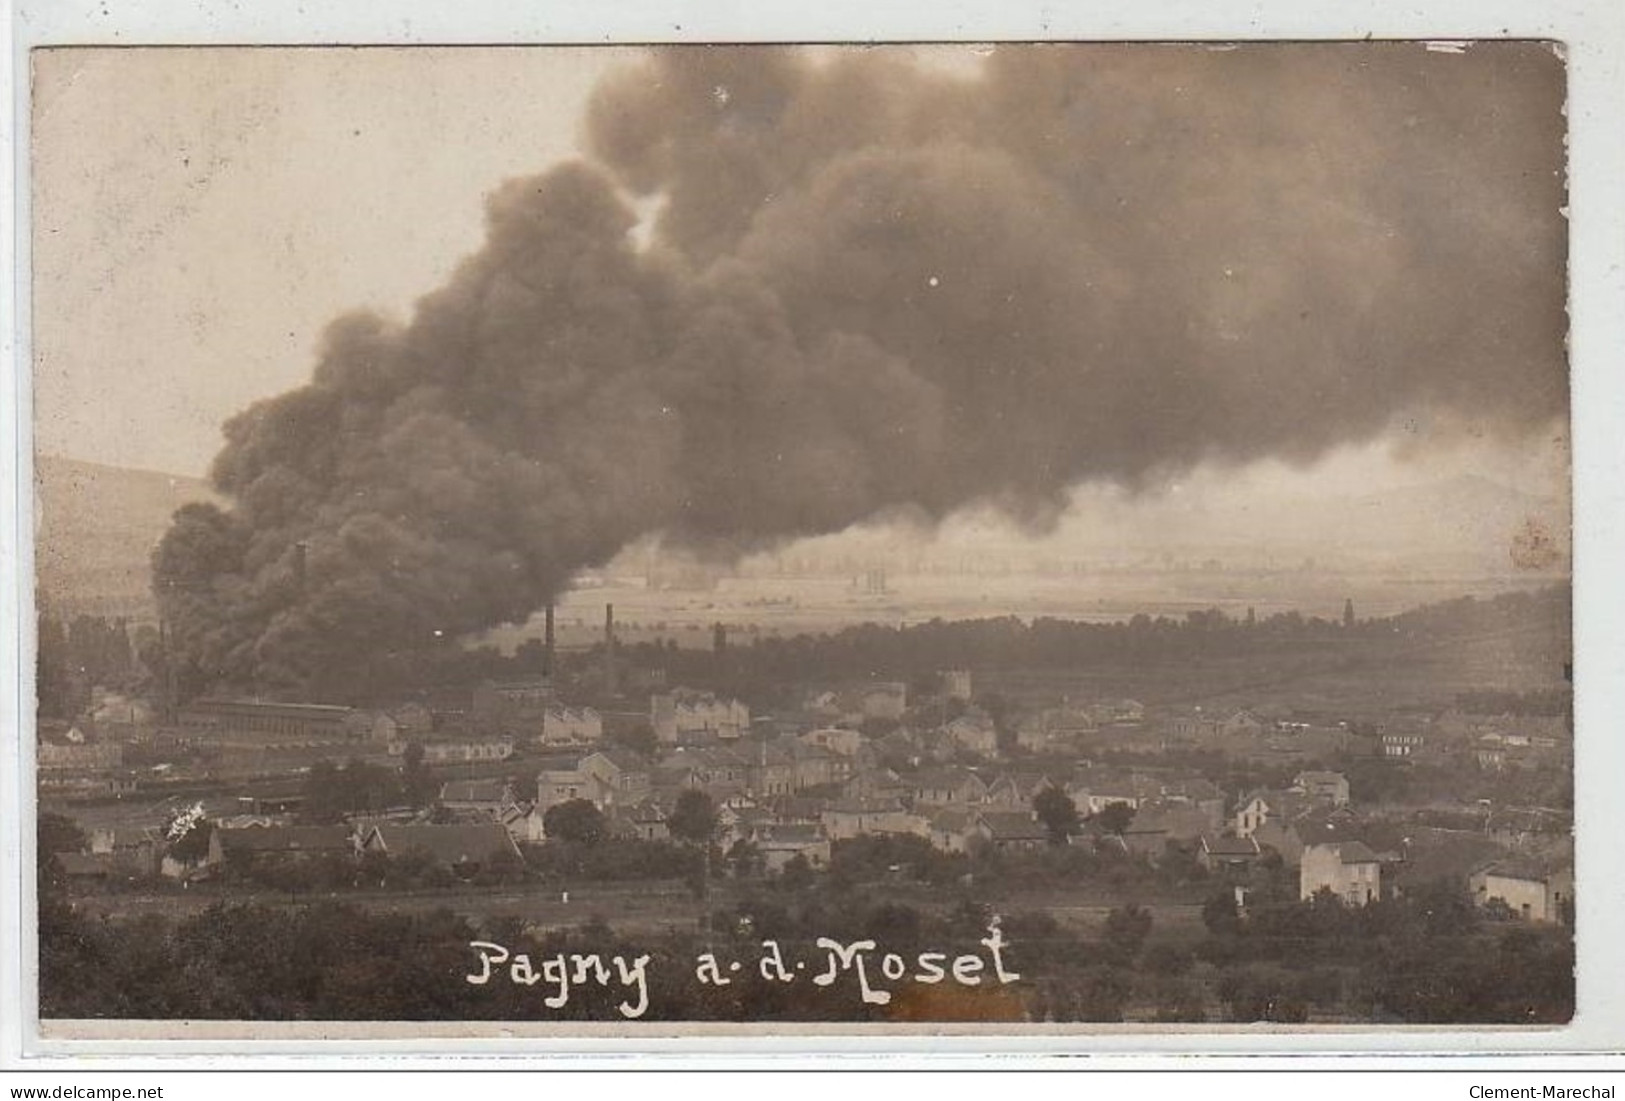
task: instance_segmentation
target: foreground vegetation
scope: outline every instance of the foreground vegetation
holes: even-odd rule
[[[1573,944],[1570,929],[1529,925],[1478,910],[1462,890],[1440,883],[1355,910],[1326,895],[1300,903],[1278,872],[1260,872],[1245,912],[1236,909],[1232,885],[1200,875],[1111,866],[1092,854],[1061,848],[974,862],[947,856],[907,863],[910,847],[867,841],[839,846],[833,869],[819,874],[796,864],[779,875],[736,878],[715,895],[693,882],[701,919],[634,934],[597,917],[573,925],[454,913],[459,893],[448,889],[443,908],[411,913],[380,913],[344,897],[277,905],[220,901],[188,917],[92,918],[77,910],[50,863],[42,870],[40,924],[41,1013],[46,1018],[189,1018],[295,1020],[619,1020],[619,990],[588,985],[557,1009],[517,982],[469,983],[479,958],[471,942],[497,943],[541,961],[570,953],[649,958],[647,1020],[750,1021],[965,1020],[1051,1022],[1308,1022],[1557,1024],[1573,1016]],[[1017,983],[905,987],[885,1006],[864,1001],[855,983],[781,982],[765,976],[757,965],[769,940],[792,962],[826,959],[820,937],[847,944],[868,939],[900,955],[975,953],[997,919]],[[1018,897],[1025,883],[1056,888],[1109,880],[1114,898],[1137,894],[1146,904],[1118,903],[1097,923],[1065,920],[1045,907],[996,913],[990,900]],[[743,964],[726,985],[699,981],[695,963],[706,953]],[[1203,898],[1200,924],[1167,921],[1162,898]]]

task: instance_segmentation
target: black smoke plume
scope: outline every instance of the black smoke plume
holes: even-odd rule
[[[934,519],[970,503],[993,503],[1023,522],[1042,526],[1078,482],[1107,479],[1131,486],[1205,462],[1301,461],[1414,421],[1477,433],[1526,433],[1566,413],[1562,61],[1541,43],[1494,43],[1443,53],[1410,44],[1003,47],[963,70],[920,65],[892,50],[666,49],[604,83],[583,124],[588,158],[500,186],[489,200],[487,242],[403,324],[351,315],[332,324],[311,383],[232,418],[211,477],[231,506],[184,508],[155,555],[155,588],[177,641],[205,674],[227,684],[340,697],[361,690],[368,655],[399,653],[533,614],[572,579],[646,533],[720,555],[841,528],[892,509]],[[652,235],[634,234],[638,199],[659,207]]]

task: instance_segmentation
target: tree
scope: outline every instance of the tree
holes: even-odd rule
[[[765,858],[758,846],[742,838],[732,845],[727,854],[727,861],[734,875],[741,878],[761,874],[765,871]]]
[[[543,822],[545,835],[549,839],[586,844],[596,844],[604,838],[607,832],[607,824],[603,815],[591,801],[583,799],[574,799],[553,806],[544,813]]]
[[[1202,908],[1203,923],[1211,934],[1218,936],[1234,935],[1240,931],[1241,921],[1236,902],[1232,892],[1222,891],[1209,898]]]
[[[36,839],[36,867],[41,893],[63,884],[60,865],[55,858],[59,853],[77,853],[83,851],[87,843],[84,833],[72,819],[55,813],[40,811],[37,816]]]
[[[804,855],[798,853],[783,865],[780,871],[780,883],[786,890],[799,891],[807,888],[813,883],[814,873],[810,863]]]
[[[185,864],[201,863],[209,852],[213,825],[207,818],[201,804],[195,804],[188,808],[179,808],[167,815],[163,828],[163,834],[168,846],[168,855],[178,862]]]
[[[85,848],[87,841],[84,833],[73,819],[52,812],[40,811],[37,816],[36,839],[37,851],[42,858],[61,852],[80,852]]]
[[[70,717],[73,705],[69,697],[71,684],[70,661],[66,631],[60,621],[41,612],[37,620],[36,686],[39,714],[50,717]]]
[[[1036,817],[1044,826],[1052,844],[1065,845],[1072,834],[1076,833],[1080,822],[1080,816],[1075,802],[1063,791],[1054,787],[1046,787],[1034,797],[1033,806]]]
[[[718,820],[714,804],[710,797],[702,791],[690,789],[681,794],[667,823],[668,830],[673,837],[694,845],[706,845],[712,840],[718,830]]]
[[[1129,904],[1123,907],[1113,909],[1108,915],[1104,929],[1104,938],[1108,946],[1123,957],[1130,958],[1137,955],[1152,926],[1153,921],[1151,913],[1144,908],[1134,904]]]
[[[404,798],[412,807],[422,807],[433,800],[438,789],[431,772],[424,764],[425,750],[420,742],[414,741],[407,746],[404,753],[401,784]]]
[[[1097,825],[1107,833],[1118,835],[1124,833],[1135,817],[1135,809],[1128,803],[1119,801],[1108,804],[1094,818]]]

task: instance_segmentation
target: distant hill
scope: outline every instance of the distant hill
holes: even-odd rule
[[[217,499],[203,479],[116,467],[43,454],[35,460],[36,568],[41,599],[59,615],[89,614],[146,618],[156,614],[149,586],[149,561],[152,548],[165,532],[174,510],[187,503]]]
[[[1529,579],[1532,573],[1512,558],[1518,541],[1531,527],[1548,540],[1555,559],[1533,573],[1557,577],[1566,572],[1571,541],[1567,501],[1527,495],[1474,474],[1375,494],[1281,498],[1236,491],[1140,498],[1095,494],[1080,499],[1064,529],[1046,549],[988,544],[981,548],[1027,559],[1035,554],[1110,553],[1118,557],[1152,559],[1166,553],[1197,560],[1209,554],[1233,562],[1274,558],[1284,568],[1311,555],[1332,571],[1354,562],[1404,570],[1444,570],[1465,575]],[[88,613],[142,618],[154,615],[148,576],[150,553],[177,508],[188,502],[218,500],[203,479],[115,467],[45,455],[36,461],[38,541],[36,553],[41,592],[60,614]],[[897,550],[896,536],[882,536],[881,551]]]
[[[1549,539],[1552,559],[1545,571],[1556,575],[1566,571],[1572,539],[1568,501],[1523,493],[1474,473],[1375,493],[1263,496],[1222,487],[1217,493],[1136,498],[1096,494],[1080,500],[1064,536],[1127,556],[1168,552],[1188,558],[1206,554],[1233,561],[1272,552],[1284,563],[1296,556],[1317,558],[1324,564],[1391,563],[1397,568],[1450,570],[1507,577],[1524,571],[1513,559],[1514,542],[1532,526]]]

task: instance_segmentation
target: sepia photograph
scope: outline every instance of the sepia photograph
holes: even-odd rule
[[[1576,1017],[1576,843],[1567,60],[1554,41],[1004,42],[1000,44],[37,48],[29,54],[33,552],[30,891],[40,1036],[256,1035],[254,1023],[413,1024],[425,1034],[669,1035],[674,1024],[770,1035],[973,1027],[995,1035],[1455,1029],[1560,1030]]]

